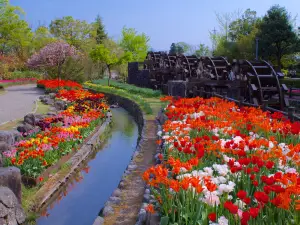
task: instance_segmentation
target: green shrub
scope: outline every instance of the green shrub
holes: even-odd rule
[[[144,88],[136,87],[136,86],[124,83],[122,83],[112,80],[110,80],[110,86],[115,87],[113,88],[125,90],[131,93],[132,94],[136,94],[145,97],[159,97],[161,94],[161,92],[156,90],[153,90],[148,88]],[[103,86],[107,86],[108,82],[106,79],[99,79],[101,80],[97,80],[91,81],[95,84],[98,84]]]
[[[39,72],[33,71],[29,71],[29,70],[27,71],[15,71],[11,73],[11,75],[10,79],[15,79],[32,78],[40,79],[42,78],[42,74]]]
[[[300,79],[294,80],[296,79],[287,78],[283,78],[285,79],[280,79],[280,83],[285,84],[287,84],[285,85],[289,88],[292,87],[296,88],[300,88]]]

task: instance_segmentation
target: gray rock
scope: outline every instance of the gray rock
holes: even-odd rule
[[[1,155],[0,153],[0,167],[4,166],[3,165],[2,153]]]
[[[154,205],[156,202],[156,200],[152,199],[149,201],[149,203]]]
[[[55,101],[54,106],[57,110],[65,110],[67,107],[65,102],[60,100],[59,101]]]
[[[15,216],[18,223],[20,224],[24,223],[26,219],[26,215],[24,211],[20,205],[18,204],[15,208]]]
[[[94,222],[93,225],[103,225],[104,221],[104,218],[99,216],[98,216]]]
[[[2,141],[0,141],[0,153],[1,153],[10,149],[10,147],[6,142]]]
[[[50,98],[47,99],[43,102],[47,105],[54,105],[54,100],[52,99],[48,99]]]
[[[133,170],[137,168],[137,165],[128,165],[128,170]]]
[[[8,208],[13,208],[18,204],[17,199],[13,192],[7,187],[2,187],[4,186],[0,187],[0,203],[1,203]]]
[[[9,211],[6,206],[4,206],[1,202],[0,205],[0,218],[2,218],[6,216],[6,214],[7,216]]]
[[[52,117],[57,116],[57,114],[53,112],[48,112],[47,115]],[[54,109],[55,111],[55,108]]]
[[[24,123],[31,124],[29,125],[35,126],[36,122],[35,115],[32,113],[28,114],[24,117]]]
[[[125,183],[124,182],[120,182],[118,187],[121,189],[124,189],[125,185]]]
[[[146,220],[147,213],[145,209],[141,209],[139,212],[138,216],[138,220],[142,225]]]
[[[4,142],[8,144],[10,146],[14,144],[15,143],[15,139],[14,135],[15,136],[13,131],[0,131],[0,142]]]
[[[117,205],[120,204],[121,200],[121,198],[117,197],[113,197],[113,196],[109,198],[109,201],[113,202],[112,203]]]
[[[55,99],[56,95],[55,93],[50,93],[49,96],[50,99]]]
[[[117,189],[115,189],[112,195],[112,196],[116,197],[120,197],[121,195],[121,191],[118,187]]]
[[[13,192],[15,194],[13,195],[17,197],[19,203],[21,204],[21,176],[20,171],[18,168],[14,167],[4,167],[6,168],[0,167],[0,186],[8,187],[9,188],[8,190]],[[1,190],[4,191],[6,190]]]
[[[17,225],[18,223],[16,219],[15,212],[15,210],[14,209],[10,209],[7,217],[7,225]]]
[[[26,123],[17,127],[17,130],[22,133],[26,133],[34,129],[34,128],[35,127],[30,124]]]
[[[0,218],[0,224],[2,225],[3,223],[3,225],[7,224],[6,219],[2,218]]]
[[[143,198],[143,202],[149,203],[150,199],[150,195],[148,194],[144,194]]]
[[[109,206],[105,206],[105,208],[103,210],[103,216],[105,217],[110,215],[114,213],[114,211],[112,207],[108,205]]]

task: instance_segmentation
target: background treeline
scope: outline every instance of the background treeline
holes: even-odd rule
[[[238,11],[233,13],[220,14],[216,14],[216,16],[219,26],[218,30],[209,34],[213,44],[213,48],[211,49],[207,46],[203,44],[196,46],[192,46],[187,43],[182,42],[172,43],[169,53],[179,53],[194,54],[198,56],[208,56],[212,55],[219,56],[226,56],[229,60],[236,59],[255,59],[256,45],[256,38],[258,38],[258,55],[260,59],[264,59],[270,61],[278,70],[283,69],[298,69],[300,72],[300,42],[299,38],[300,32],[300,28],[295,25],[296,18],[291,16],[284,7],[280,7],[279,5],[275,5],[268,10],[264,16],[258,18],[256,11],[248,9],[243,12]]]
[[[94,22],[91,23],[68,16],[52,20],[49,26],[40,26],[33,30],[25,20],[25,15],[23,11],[20,7],[12,6],[8,0],[0,0],[0,79],[12,79],[32,77],[36,77],[40,78],[41,73],[44,77],[51,78],[59,76],[64,79],[71,79],[81,82],[85,80],[102,78],[104,74],[111,75],[115,72],[120,75],[120,79],[124,79],[127,74],[127,61],[136,60],[143,60],[146,56],[149,47],[148,45],[149,39],[144,33],[138,34],[135,29],[124,27],[122,33],[120,40],[113,40],[106,32],[100,16],[96,17]]]

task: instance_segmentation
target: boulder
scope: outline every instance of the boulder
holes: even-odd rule
[[[0,141],[0,154],[5,151],[9,150],[10,148],[10,147],[6,142],[2,141]]]
[[[98,216],[94,222],[93,225],[103,225],[104,223],[104,218],[99,216]]]
[[[24,123],[30,124],[30,125],[34,126],[36,123],[35,119],[35,115],[31,113],[29,114],[27,114],[24,118]]]
[[[0,167],[0,186],[8,187],[13,192],[17,199],[20,204],[21,202],[21,174],[19,169],[15,167]]]
[[[26,220],[26,215],[23,209],[19,203],[15,208],[15,216],[18,223],[21,224]]]
[[[34,126],[41,120],[45,118],[45,115],[40,114],[36,114],[30,113],[31,114],[27,114],[24,118],[24,125],[28,124],[27,126],[29,125]],[[27,129],[30,128],[29,126]]]
[[[16,197],[12,191],[7,187],[4,186],[0,186],[0,203],[5,207],[8,209],[10,208],[14,208],[18,203],[18,201]],[[8,215],[8,212],[7,213]]]
[[[46,99],[44,103],[47,105],[53,105],[54,104],[54,100],[49,98],[47,99]]]
[[[17,128],[18,131],[22,133],[26,133],[34,129],[34,126],[30,125],[32,124],[24,123],[26,124],[19,125]]]
[[[21,139],[21,135],[18,131],[14,130],[10,130],[12,131],[0,131],[0,142],[4,142],[8,144],[10,146],[15,145],[13,144]]]
[[[16,225],[21,224],[25,222],[26,217],[25,213],[17,199],[13,192],[7,187],[0,186],[0,224],[12,225]]]
[[[55,101],[54,106],[57,110],[65,110],[67,107],[66,103],[64,101],[58,100],[59,101]]]
[[[117,188],[117,190],[116,188],[112,195],[114,197],[120,197],[121,195],[121,190]]]
[[[56,93],[50,93],[49,96],[50,99],[55,99],[56,95]]]
[[[105,206],[103,210],[103,216],[105,217],[110,215],[114,213],[114,211],[112,207],[108,205],[109,206]]]

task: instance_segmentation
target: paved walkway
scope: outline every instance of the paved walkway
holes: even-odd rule
[[[26,85],[14,86],[6,88],[6,93],[0,95],[0,124],[4,123],[4,122],[16,119],[22,118],[28,113],[33,111],[35,106],[35,105],[34,101],[41,95],[43,95],[43,90],[36,88],[36,84],[30,84]]]

